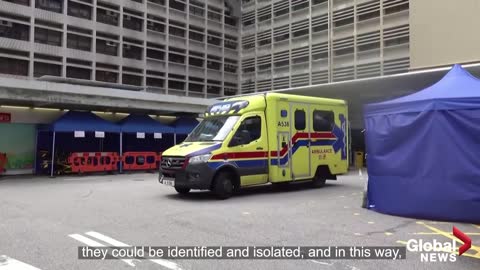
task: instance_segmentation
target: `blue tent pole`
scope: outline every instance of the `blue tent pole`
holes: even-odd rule
[[[38,140],[39,132],[37,128],[36,133],[35,143],[34,152],[34,165],[33,174],[35,175],[37,174],[37,170],[38,154]]]
[[[51,168],[51,175],[49,176],[53,177],[54,173],[54,165],[55,149],[55,145],[56,133],[54,130],[53,134],[52,151]]]
[[[120,135],[120,158],[124,157],[123,156],[123,132],[121,132]],[[120,173],[124,172],[123,171],[123,163],[121,160],[119,164]]]
[[[177,139],[177,135],[178,134],[174,133],[174,145],[178,144],[176,143]]]

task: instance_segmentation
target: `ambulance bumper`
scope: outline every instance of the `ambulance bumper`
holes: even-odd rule
[[[160,169],[159,183],[165,184],[172,185],[177,188],[185,188],[205,190],[211,188],[212,180],[215,173],[215,170],[209,167],[207,163],[201,163],[197,164],[190,164],[183,170],[172,170]]]

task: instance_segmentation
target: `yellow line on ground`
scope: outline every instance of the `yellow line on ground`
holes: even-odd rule
[[[477,259],[480,259],[480,252],[475,253],[477,254],[470,254],[466,253],[462,254],[462,256],[469,257]],[[458,248],[456,248],[456,252],[451,252],[451,250],[444,249],[443,251],[449,253],[458,254]],[[407,245],[407,242],[405,241],[399,241],[401,240],[397,241],[396,242],[403,245]]]
[[[413,233],[416,235],[442,235],[438,233],[424,232],[420,232],[418,233]],[[474,236],[480,236],[480,233],[468,232],[464,234]],[[450,233],[448,234],[452,235],[454,234]]]
[[[463,244],[463,242],[461,241],[456,237],[452,235],[448,232],[443,231],[430,225],[426,224],[421,224],[432,231],[437,233],[445,237],[455,241],[459,243],[459,244]],[[480,246],[478,246],[472,245],[471,248],[471,250],[477,251],[476,252],[474,255],[465,253],[462,255],[475,258],[480,259]]]

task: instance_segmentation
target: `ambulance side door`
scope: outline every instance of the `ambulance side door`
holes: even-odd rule
[[[268,144],[265,117],[263,112],[252,112],[244,115],[230,141],[228,145],[228,153],[234,153],[233,157],[230,161],[235,165],[240,176],[241,186],[246,186],[266,183],[268,180]]]

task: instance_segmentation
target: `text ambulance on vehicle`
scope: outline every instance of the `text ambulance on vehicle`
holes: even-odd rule
[[[178,193],[188,193],[191,189],[212,190],[221,200],[230,197],[235,190],[242,187],[271,183],[275,184],[308,180],[312,180],[315,186],[322,186],[327,179],[336,179],[336,175],[346,173],[348,169],[347,103],[340,100],[271,93],[232,98],[210,106],[205,113],[205,118],[189,135],[184,142],[163,152],[161,161],[159,182],[174,187]]]

